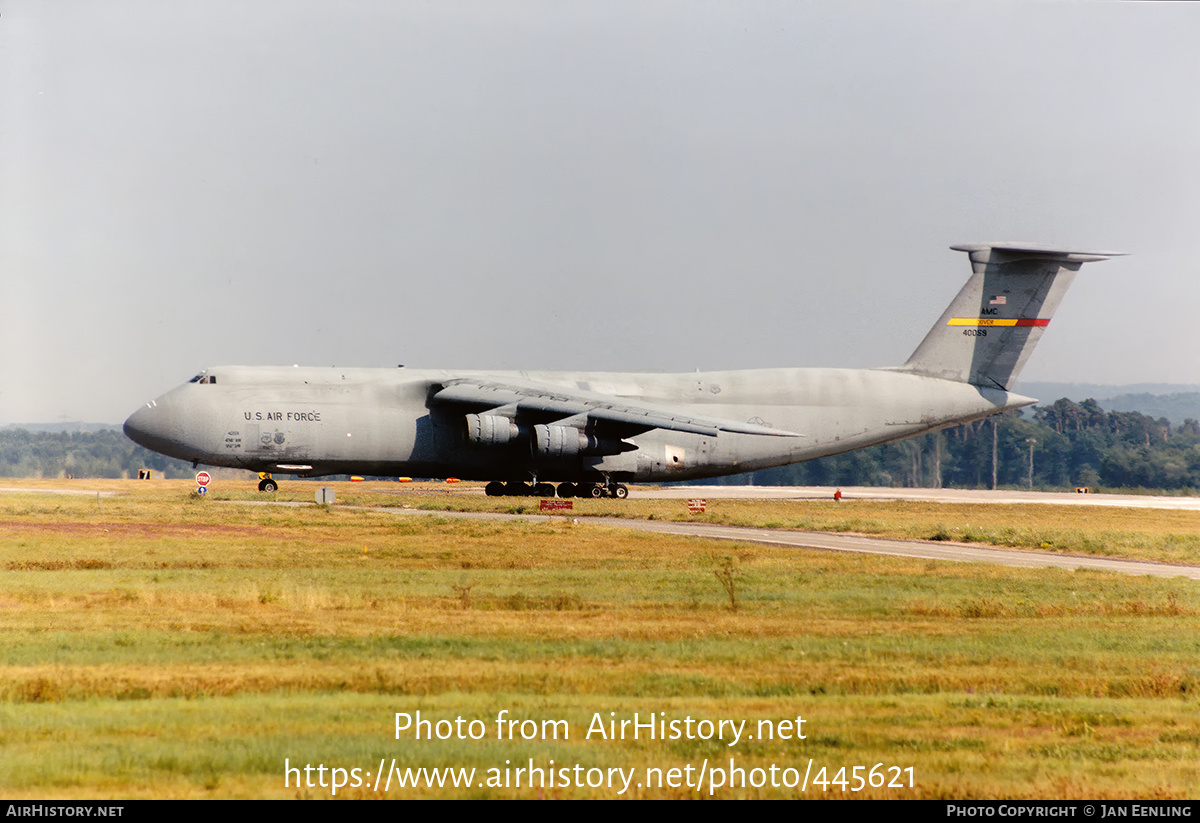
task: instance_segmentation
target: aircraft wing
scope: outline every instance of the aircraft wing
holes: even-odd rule
[[[530,414],[582,427],[587,421],[597,421],[643,431],[659,429],[714,436],[721,432],[782,437],[799,437],[803,435],[766,426],[716,417],[684,415],[666,407],[629,400],[614,396],[529,383],[499,382],[470,378],[461,378],[444,382],[431,398],[431,402],[467,406],[475,409]]]

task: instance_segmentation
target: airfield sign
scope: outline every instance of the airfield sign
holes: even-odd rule
[[[196,481],[199,487],[203,488],[208,486],[211,481],[211,475],[206,471],[202,471],[196,474]]]

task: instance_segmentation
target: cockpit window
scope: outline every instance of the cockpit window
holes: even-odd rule
[[[209,375],[203,371],[188,381],[189,383],[210,384],[215,384],[217,381],[215,375]]]

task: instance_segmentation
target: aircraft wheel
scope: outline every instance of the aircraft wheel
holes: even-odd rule
[[[518,482],[509,482],[504,485],[504,492],[505,496],[528,496],[530,493],[530,487],[526,484]]]
[[[566,499],[576,497],[577,491],[575,484],[568,482],[564,482],[558,486],[557,493],[560,498]]]
[[[259,482],[258,487],[259,491],[272,492],[276,492],[278,489],[278,484],[273,479],[267,478]]]
[[[553,485],[548,483],[537,483],[532,490],[533,496],[540,497],[554,497],[555,493],[555,489]]]
[[[505,492],[505,487],[503,483],[496,481],[488,483],[485,487],[485,495],[487,496],[494,497],[503,496]]]
[[[588,486],[584,492],[584,495],[593,499],[599,499],[605,496],[605,491],[603,486],[593,484]]]
[[[611,489],[612,496],[618,499],[625,499],[629,496],[629,491],[628,487],[622,484],[618,484]]]

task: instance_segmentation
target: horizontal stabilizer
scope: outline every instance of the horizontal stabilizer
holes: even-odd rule
[[[985,265],[988,261],[1002,257],[1008,258],[1010,262],[1020,259],[1039,259],[1078,263],[1103,261],[1118,256],[1125,256],[1124,252],[1104,251],[1075,251],[1023,243],[995,243],[991,244],[964,244],[951,246],[951,250],[968,252],[974,268],[979,263]]]

